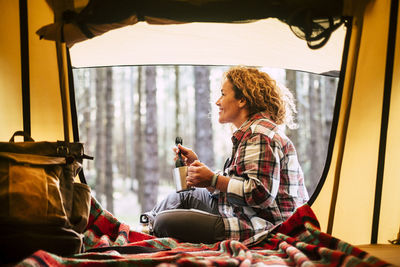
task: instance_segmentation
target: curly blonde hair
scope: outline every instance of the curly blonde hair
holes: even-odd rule
[[[283,124],[292,129],[298,127],[294,121],[294,114],[297,113],[292,94],[285,86],[277,86],[276,81],[271,78],[267,73],[258,70],[257,68],[238,66],[230,68],[225,74],[225,77],[232,83],[236,99],[244,98],[247,103],[247,107],[250,115],[263,111],[266,111],[270,117],[270,119],[279,125]]]

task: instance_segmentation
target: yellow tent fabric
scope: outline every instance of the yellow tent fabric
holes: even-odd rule
[[[0,105],[2,109],[0,113],[0,120],[2,124],[0,135],[1,140],[11,137],[13,131],[22,128],[22,102],[20,72],[21,72],[20,63],[19,27],[18,5],[16,5],[10,1],[1,0],[0,4],[4,13],[0,18],[0,69]]]
[[[48,6],[45,1],[35,0],[29,1],[28,12],[29,73],[30,83],[31,131],[33,137],[36,141],[47,140],[52,141],[64,139],[63,135],[61,102],[58,75],[58,70],[55,46],[54,42],[44,41],[39,40],[35,32],[39,27],[54,20],[54,15]],[[19,6],[17,1],[0,0],[0,5],[5,14],[1,18],[1,33],[0,50],[1,54],[0,81],[0,98],[2,110],[0,117],[3,124],[0,131],[0,139],[7,141],[16,130],[21,130],[23,126],[22,121],[22,95],[20,38]]]
[[[354,244],[370,243],[372,227],[378,160],[378,154],[382,108],[389,21],[390,1],[375,1],[369,3],[361,17],[355,17],[353,25],[353,36],[349,54],[349,58],[346,75],[337,140],[333,154],[333,158],[325,184],[319,196],[313,206],[324,228],[329,224],[329,210],[326,206],[331,206],[335,172],[338,171],[339,178],[337,200],[332,206],[336,210],[331,217],[330,227],[333,235],[345,239]],[[400,224],[399,185],[398,176],[394,171],[393,165],[396,160],[395,150],[396,150],[394,134],[399,132],[398,124],[393,123],[396,118],[396,112],[400,107],[397,103],[399,95],[399,79],[394,75],[392,91],[388,142],[386,149],[386,165],[384,179],[384,189],[378,238],[378,242],[385,243],[389,240],[394,240]],[[341,162],[338,161],[338,152],[341,138],[343,142],[343,158]],[[399,71],[398,60],[398,52],[396,53],[394,74]],[[348,126],[344,125],[346,115],[349,116]],[[349,114],[345,114],[347,105],[350,105]],[[399,44],[397,40],[395,52],[399,50]]]

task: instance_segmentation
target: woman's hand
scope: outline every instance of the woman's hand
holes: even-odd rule
[[[186,178],[187,184],[188,186],[201,187],[209,187],[211,183],[212,178],[214,174],[206,165],[196,160],[188,167],[188,174]]]
[[[178,146],[173,148],[173,149],[175,153],[174,161],[176,161],[178,158],[178,152],[180,151],[182,156],[183,162],[184,160],[185,165],[189,166],[190,165],[196,160],[198,160],[198,158],[195,152],[194,152],[190,149],[179,144],[178,145]]]

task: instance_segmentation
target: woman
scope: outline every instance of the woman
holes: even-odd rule
[[[221,91],[221,96],[216,103],[219,108],[219,123],[231,123],[237,128],[232,137],[232,156],[224,168],[224,173],[215,173],[198,159],[197,155],[190,149],[179,145],[174,149],[176,154],[180,151],[188,168],[187,185],[197,189],[171,194],[151,211],[147,213],[156,236],[168,236],[191,242],[211,242],[228,239],[252,242],[256,234],[271,228],[287,219],[297,208],[309,199],[304,183],[303,173],[299,164],[294,146],[278,125],[293,126],[293,113],[295,109],[292,96],[288,90],[280,88],[267,74],[254,68],[234,67],[225,72],[225,78]]]

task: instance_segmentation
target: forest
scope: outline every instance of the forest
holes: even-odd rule
[[[77,68],[73,69],[80,138],[85,145],[85,153],[94,157],[94,161],[86,161],[83,168],[88,183],[91,187],[94,195],[105,208],[129,224],[138,224],[139,213],[150,209],[167,194],[175,191],[172,177],[175,137],[179,136],[183,138],[183,145],[192,148],[203,162],[214,170],[221,170],[226,159],[231,153],[231,135],[235,129],[229,125],[218,124],[218,109],[215,103],[219,97],[223,74],[230,66],[149,65],[147,66],[128,66],[85,68]],[[338,82],[338,77],[284,69],[259,68],[276,80],[279,86],[285,86],[290,89],[295,98],[297,107],[296,121],[298,125],[297,129],[285,129],[286,133],[295,145],[304,174],[308,193],[312,194],[322,174],[327,154]]]

